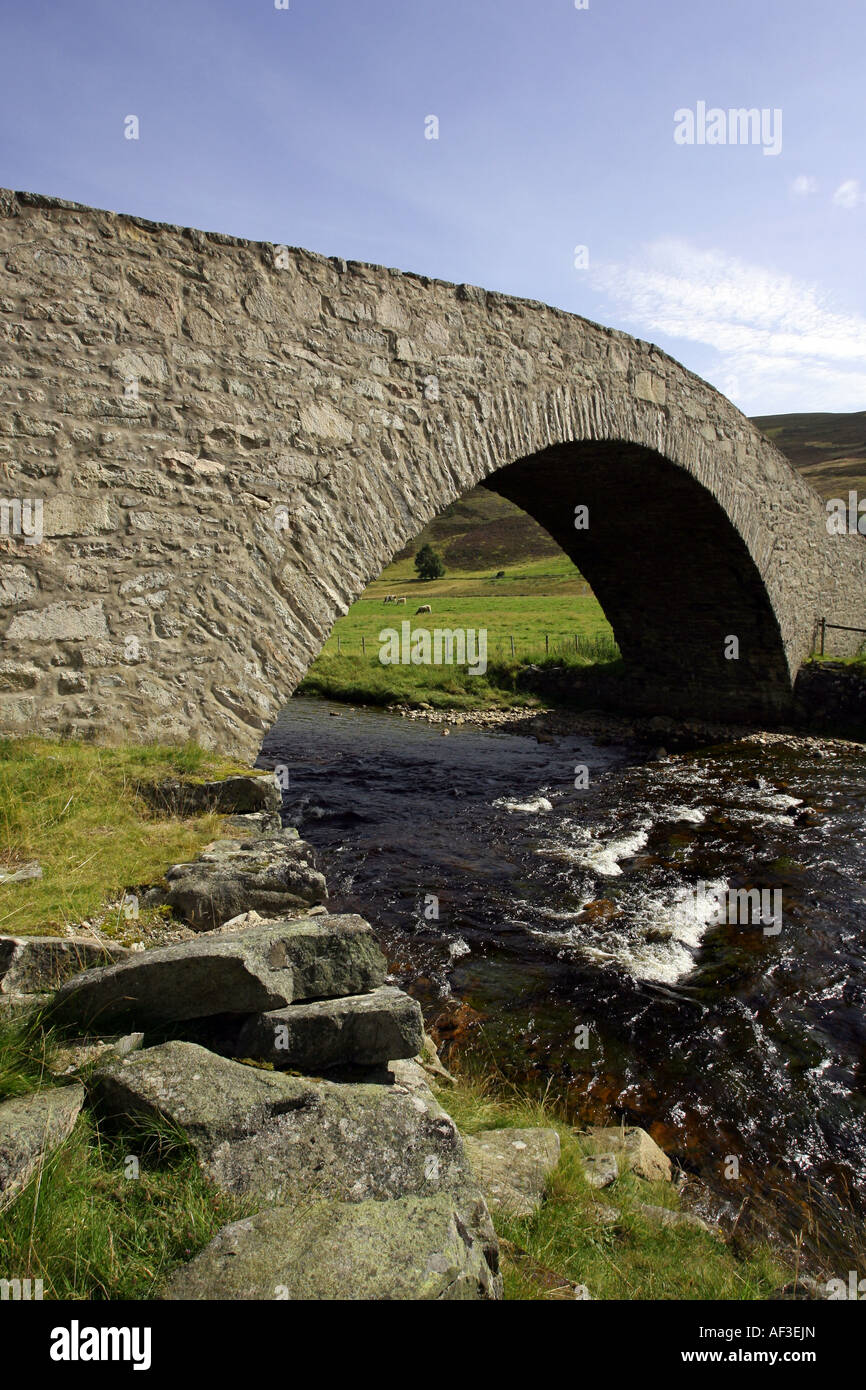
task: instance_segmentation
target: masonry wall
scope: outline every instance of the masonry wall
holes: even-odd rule
[[[398,272],[89,209],[47,198],[0,191],[0,501],[0,634],[0,732],[175,739],[187,737],[249,755],[320,648],[334,621],[401,547],[452,499],[497,471],[519,465],[521,505],[541,513],[551,450],[562,449],[556,487],[560,504],[573,510],[588,487],[609,539],[593,560],[615,630],[629,632],[629,596],[651,589],[614,519],[629,507],[629,479],[643,478],[645,506],[676,477],[690,483],[663,508],[669,533],[657,556],[658,574],[674,594],[678,544],[714,510],[721,558],[708,565],[699,607],[714,604],[722,628],[729,612],[756,615],[747,666],[719,668],[712,623],[685,643],[678,675],[665,690],[665,662],[654,662],[652,694],[662,713],[687,672],[710,672],[694,680],[687,699],[706,714],[722,679],[727,713],[747,698],[780,712],[819,616],[866,627],[866,547],[859,537],[828,537],[822,504],[781,455],[721,396],[654,347],[543,305]],[[662,649],[661,608],[643,603],[635,663]],[[40,503],[42,536],[25,535]],[[605,451],[568,452],[579,444],[608,446]],[[619,444],[634,446],[626,473]]]

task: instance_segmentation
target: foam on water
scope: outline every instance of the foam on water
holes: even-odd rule
[[[622,909],[621,915],[605,922],[603,930],[592,924],[572,919],[572,925],[562,932],[539,931],[535,933],[576,948],[584,958],[600,965],[616,964],[638,979],[672,985],[690,974],[695,968],[697,953],[707,929],[713,924],[719,895],[727,893],[729,885],[722,878],[673,895],[657,892],[638,893],[633,899],[618,904]]]
[[[501,807],[510,812],[539,813],[550,812],[553,808],[552,802],[546,797],[540,795],[532,799],[529,799],[523,802],[501,798],[494,800],[493,805]]]
[[[631,833],[613,838],[605,842],[600,841],[586,831],[584,844],[569,845],[561,844],[544,847],[538,852],[570,862],[606,877],[620,876],[623,872],[619,861],[633,857],[647,844],[651,822],[647,821],[634,829]]]

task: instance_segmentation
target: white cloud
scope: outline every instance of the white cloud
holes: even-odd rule
[[[683,241],[670,239],[649,244],[628,262],[597,267],[593,282],[606,292],[615,307],[613,316],[645,338],[663,336],[702,345],[716,355],[699,371],[748,413],[773,413],[788,410],[856,410],[866,406],[866,317],[835,310],[817,286],[713,250],[703,251]]]
[[[843,182],[836,190],[833,196],[833,201],[835,205],[848,210],[852,209],[866,202],[866,193],[862,192],[859,181],[855,179],[850,179]]]
[[[817,181],[814,177],[807,175],[799,175],[791,182],[791,191],[795,196],[804,197],[816,193],[818,186]]]

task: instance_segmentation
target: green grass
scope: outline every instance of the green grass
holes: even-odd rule
[[[736,1251],[715,1235],[690,1227],[662,1227],[641,1213],[641,1203],[677,1208],[677,1192],[671,1184],[646,1182],[628,1173],[602,1192],[591,1190],[583,1174],[580,1146],[560,1107],[548,1097],[536,1097],[507,1083],[501,1077],[478,1071],[469,1058],[454,1087],[441,1087],[438,1098],[464,1133],[506,1126],[542,1126],[558,1130],[563,1148],[560,1164],[551,1177],[547,1197],[539,1212],[527,1218],[494,1217],[501,1241],[506,1299],[543,1301],[568,1282],[585,1285],[594,1299],[667,1300],[766,1299],[793,1277],[792,1270],[764,1244]],[[615,1207],[619,1214],[615,1224],[601,1225],[595,1215],[599,1204]]]
[[[0,933],[54,932],[92,917],[129,890],[159,880],[170,864],[192,858],[203,845],[218,835],[221,818],[212,814],[184,820],[158,815],[139,795],[140,786],[170,777],[217,777],[244,770],[193,745],[173,750],[154,745],[102,748],[90,744],[32,739],[0,741],[0,866],[10,870],[32,859],[42,865],[42,878],[0,885]],[[117,921],[107,920],[102,928],[111,934],[127,925],[118,910]]]
[[[174,1268],[192,1258],[227,1224],[249,1213],[251,1207],[218,1192],[202,1175],[194,1155],[181,1136],[166,1126],[110,1134],[101,1132],[91,1113],[83,1112],[70,1139],[54,1152],[26,1189],[0,1217],[0,1269],[6,1278],[43,1279],[45,1299],[148,1299],[156,1296],[160,1285]],[[138,1177],[131,1176],[130,1155],[138,1160]]]
[[[43,1032],[38,1014],[17,1014],[0,1016],[0,1101],[40,1089],[43,1085],[52,1084],[52,1077],[49,1069],[54,1047],[53,1037],[50,1032]]]
[[[171,1272],[199,1252],[225,1225],[252,1212],[256,1204],[227,1197],[206,1180],[182,1131],[166,1122],[150,1120],[104,1129],[86,1107],[68,1141],[52,1153],[25,1189],[0,1216],[0,1270],[5,1278],[42,1279],[47,1299],[147,1299],[155,1297]],[[769,1296],[791,1277],[789,1269],[763,1246],[736,1253],[716,1237],[688,1228],[661,1228],[641,1215],[640,1202],[675,1207],[676,1192],[668,1183],[647,1183],[626,1174],[602,1194],[586,1185],[575,1135],[555,1104],[505,1085],[501,1077],[468,1072],[440,1093],[442,1103],[464,1133],[510,1125],[555,1127],[561,1135],[562,1159],[551,1179],[546,1203],[534,1217],[516,1220],[496,1217],[502,1250],[506,1299],[535,1300],[559,1296],[566,1281],[586,1285],[594,1299],[757,1299]],[[41,1036],[38,1014],[0,1029],[0,1077],[14,1077],[13,1095],[56,1083],[45,1065],[52,1052],[52,1038]],[[617,1224],[602,1225],[592,1216],[599,1203],[617,1207]]]
[[[353,702],[382,705],[428,703],[438,708],[473,709],[535,704],[517,689],[516,678],[522,666],[554,658],[579,667],[617,661],[619,656],[610,626],[593,594],[565,554],[508,567],[502,580],[488,571],[462,571],[425,584],[415,578],[410,558],[391,565],[338,622],[297,692]],[[423,665],[381,665],[379,633],[389,628],[401,633],[404,620],[414,627],[487,630],[487,673],[471,676],[466,667]],[[388,593],[406,594],[406,605],[384,604],[383,597]],[[416,616],[416,609],[429,603],[432,613]]]

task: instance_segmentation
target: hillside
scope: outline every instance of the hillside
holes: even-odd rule
[[[786,456],[825,500],[836,497],[846,498],[849,488],[866,494],[866,411],[849,413],[816,413],[777,415],[754,417],[753,422]]]
[[[480,485],[451,505],[395,557],[395,563],[409,558],[427,541],[442,555],[447,571],[495,570],[562,555],[558,546],[533,519],[510,502]],[[866,411],[850,413],[822,413],[755,416],[753,422],[790,460],[823,498],[845,497],[852,487],[866,494]]]

